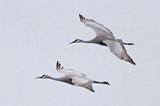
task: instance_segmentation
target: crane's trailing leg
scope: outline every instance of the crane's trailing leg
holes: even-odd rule
[[[93,83],[102,84],[110,85],[110,83],[105,81],[101,82],[97,81],[93,81]]]
[[[134,45],[134,43],[122,43],[125,45]]]

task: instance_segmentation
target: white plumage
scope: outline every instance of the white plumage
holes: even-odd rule
[[[54,78],[50,76],[46,75],[42,75],[41,77],[37,77],[37,78],[46,79],[50,79],[63,82],[73,85],[85,88],[93,92],[94,92],[94,90],[92,86],[92,83],[103,84],[111,85],[109,83],[104,81],[102,82],[92,80],[87,78],[85,74],[79,72],[72,69],[67,69],[63,68],[59,62],[57,60],[56,69],[57,71],[66,75],[62,76],[64,77],[58,78]]]
[[[114,37],[112,32],[107,28],[101,24],[91,19],[88,19],[79,14],[80,21],[86,26],[94,30],[96,34],[96,37],[91,40],[87,41],[81,40],[82,39],[77,39],[74,41],[70,43],[93,43],[98,44],[104,46],[108,46],[111,52],[120,59],[121,59],[130,63],[134,65],[135,65],[135,62],[133,60],[128,54],[124,46],[125,45],[135,45],[132,43],[124,43],[121,39],[117,39]]]

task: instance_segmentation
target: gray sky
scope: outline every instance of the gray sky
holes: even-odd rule
[[[1,87],[0,92],[0,105],[7,106],[64,106],[134,106],[159,106],[160,104],[159,100],[160,96],[160,82],[159,71],[160,59],[159,55],[160,51],[159,47],[160,43],[160,29],[160,8],[158,0],[96,0],[66,0],[68,1],[60,0],[0,0],[0,50],[1,48],[0,57],[0,69],[1,73],[0,80]],[[91,18],[101,23],[112,30],[112,31],[117,38],[121,38],[125,42],[134,42],[136,46],[126,47],[128,52],[138,65],[134,66],[118,59],[112,54],[111,54],[107,48],[96,45],[79,44],[73,45],[67,44],[77,38],[80,38],[86,40],[92,39],[95,35],[93,31],[80,23],[78,15],[80,13],[89,18]],[[88,90],[81,88],[72,86],[62,83],[49,80],[35,80],[34,78],[43,74],[51,75],[57,77],[62,75],[55,71],[55,64],[58,59],[64,67],[74,69],[85,73],[89,78],[101,81],[105,80],[111,83],[110,87],[99,85],[94,85],[95,93],[89,92]]]

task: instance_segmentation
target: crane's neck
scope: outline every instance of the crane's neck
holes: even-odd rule
[[[107,46],[107,44],[106,44],[101,41],[97,41],[94,39],[87,41],[82,40],[79,42],[85,43],[89,43],[98,44],[102,46]]]
[[[59,78],[55,78],[50,76],[47,76],[47,80],[48,79],[59,81],[62,81],[63,83],[63,80]]]
[[[48,77],[45,79],[49,79],[62,82],[67,83],[73,85],[74,85],[74,82],[73,84],[72,79],[68,78],[63,78],[65,77],[59,78],[54,78],[50,76],[46,76]]]
[[[80,43],[94,43],[94,41],[93,40],[83,41],[85,40],[80,40]]]

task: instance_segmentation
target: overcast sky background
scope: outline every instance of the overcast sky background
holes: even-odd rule
[[[159,0],[80,0],[66,0],[68,1],[60,0],[0,0],[0,73],[1,71],[0,80],[0,105],[5,106],[160,106],[159,98],[160,100],[160,72],[159,68],[160,64],[160,40],[160,4]],[[135,46],[126,46],[127,51],[137,64],[136,67],[126,62],[117,59],[114,55],[109,52],[108,48],[103,47],[91,44],[79,44],[69,45],[68,43],[77,38],[80,38],[86,40],[92,39],[95,35],[93,31],[80,23],[78,16],[79,12],[86,17],[93,19],[109,28],[117,38],[121,38],[125,42],[134,42]],[[63,75],[55,71],[55,64],[58,59],[65,68],[72,68],[81,72],[84,72],[89,78],[101,81],[105,80],[111,83],[111,87],[100,85],[93,85],[95,93],[90,92],[85,89],[49,80],[37,80],[33,78],[46,74],[56,77],[59,77]]]

